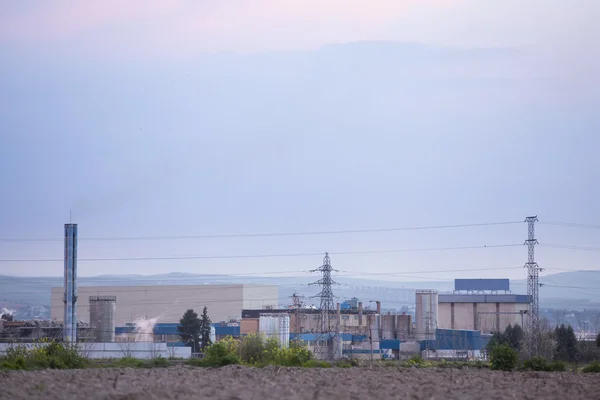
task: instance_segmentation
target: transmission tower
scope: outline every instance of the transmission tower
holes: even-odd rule
[[[539,355],[539,343],[540,339],[539,334],[539,287],[541,286],[539,282],[539,272],[542,270],[535,261],[535,245],[539,243],[535,237],[535,224],[538,220],[537,216],[526,217],[525,223],[526,221],[528,224],[528,239],[524,242],[528,247],[528,260],[525,266],[528,270],[528,295],[530,298],[529,315],[530,313],[529,324],[529,329],[531,337],[531,348],[530,350],[533,356]]]
[[[293,307],[295,311],[295,333],[297,338],[300,332],[300,308],[301,310],[303,304],[301,300],[305,297],[303,296],[299,296],[295,291],[292,296],[289,297],[292,298],[293,302]]]
[[[317,338],[317,344],[314,351],[321,354],[321,358],[332,360],[334,356],[333,341],[333,337],[332,333],[336,334],[338,329],[337,325],[332,329],[331,319],[335,309],[332,285],[338,284],[331,279],[331,272],[336,271],[332,268],[329,255],[325,253],[322,266],[309,272],[319,272],[323,274],[321,279],[308,285],[317,285],[321,286],[321,292],[310,298],[320,298],[319,336]],[[329,344],[325,349],[318,343],[325,339]]]

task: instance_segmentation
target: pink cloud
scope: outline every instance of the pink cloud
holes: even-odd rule
[[[365,40],[376,38],[382,25],[403,17],[416,8],[433,7],[443,7],[454,4],[461,0],[227,0],[201,1],[179,0],[76,1],[56,0],[20,13],[10,11],[7,5],[0,5],[0,42],[19,44],[34,44],[50,43],[90,35],[98,28],[109,27],[114,33],[104,39],[106,47],[116,40],[128,41],[126,36],[118,37],[121,32],[134,31],[147,40],[167,49],[180,48],[193,48],[205,50],[221,50],[225,49],[250,50],[273,48],[294,48],[319,45],[331,41]],[[96,43],[103,38],[94,38]]]

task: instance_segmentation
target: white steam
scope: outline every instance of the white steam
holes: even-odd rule
[[[154,342],[154,328],[159,318],[155,317],[150,319],[141,318],[134,321],[135,325],[134,334],[134,340],[137,342]]]
[[[11,316],[17,311],[15,310],[8,309],[3,307],[0,311],[0,316],[2,315],[6,315]]]

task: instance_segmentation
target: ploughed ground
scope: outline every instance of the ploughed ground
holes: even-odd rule
[[[277,367],[257,368],[230,366],[218,369],[195,368],[181,365],[167,368],[139,369],[117,368],[103,368],[76,370],[49,370],[28,372],[20,371],[0,372],[0,399],[129,399],[241,399],[246,400],[279,399],[283,400],[308,399],[494,399],[600,399],[600,375],[577,373],[520,372],[507,373],[481,369],[424,369],[395,367],[310,369]]]

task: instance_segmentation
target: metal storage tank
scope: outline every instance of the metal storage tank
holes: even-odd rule
[[[381,339],[396,339],[396,333],[395,335],[396,327],[396,315],[382,315],[382,330]]]
[[[90,312],[90,326],[93,337],[93,341],[98,342],[115,342],[115,322],[116,296],[89,296]]]
[[[290,317],[286,314],[268,314],[259,316],[259,332],[269,338],[273,337],[277,339],[282,347],[289,347],[290,327]]]
[[[415,320],[416,330],[415,335],[417,340],[435,340],[435,334],[437,326],[438,316],[438,292],[435,290],[416,290],[416,305]]]
[[[216,341],[216,329],[215,327],[211,325],[211,328],[209,337],[211,341],[211,343],[215,343]]]

